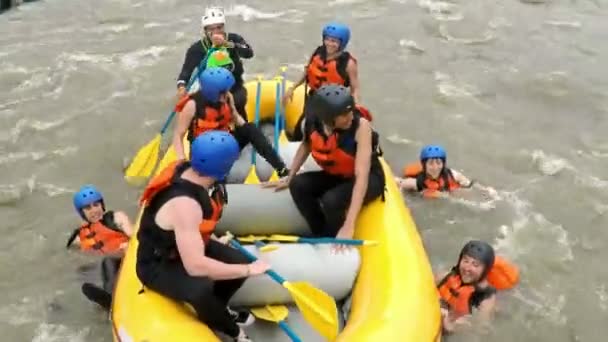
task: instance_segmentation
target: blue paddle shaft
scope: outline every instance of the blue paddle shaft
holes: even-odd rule
[[[239,243],[234,239],[233,238],[230,242],[233,247],[234,247],[246,256],[250,261],[254,262],[258,260],[258,258],[246,249]],[[286,280],[278,274],[272,270],[269,270],[265,273],[267,274],[275,281],[282,285]]]
[[[302,341],[295,333],[287,324],[285,321],[279,321],[278,324],[281,329],[288,335],[293,342],[300,342]]]
[[[365,243],[364,240],[349,239],[331,238],[300,238],[296,241],[298,242],[316,244],[332,244],[355,245],[362,245]]]
[[[281,77],[282,75],[281,94],[281,99],[283,99],[285,93],[286,83],[286,75],[285,71],[283,71]],[[281,126],[281,127],[284,131],[286,128],[286,107],[282,107]]]
[[[278,81],[276,85],[275,102],[275,117],[274,126],[275,124],[274,131],[274,148],[278,153],[278,148],[279,148],[278,144],[280,128],[281,105],[280,103],[281,99],[280,100],[281,92],[281,85]]]
[[[261,87],[261,81],[258,79],[256,87],[255,111],[254,122],[256,127],[260,126],[259,125],[260,115]],[[256,160],[256,152],[255,147],[254,149],[252,145],[251,158],[251,164],[255,166]]]
[[[192,73],[186,87],[187,90],[189,90],[194,82],[198,77],[201,72],[205,69],[201,68],[206,61],[206,58],[204,58],[199,65],[195,71],[197,71]],[[165,122],[161,129],[160,134],[163,135],[167,129],[170,124],[176,113],[174,109],[171,113]],[[196,75],[197,77],[193,77]]]

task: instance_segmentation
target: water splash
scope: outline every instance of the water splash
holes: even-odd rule
[[[290,9],[286,11],[270,12],[263,12],[256,9],[252,7],[245,5],[236,5],[229,8],[225,11],[226,16],[232,16],[241,17],[243,21],[248,22],[257,19],[265,20],[278,19],[279,21],[292,22],[303,22],[303,18],[307,13],[300,10]]]

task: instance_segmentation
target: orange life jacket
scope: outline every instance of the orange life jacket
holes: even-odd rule
[[[184,195],[188,194],[195,198],[200,205],[203,213],[199,226],[199,230],[205,243],[208,242],[221,216],[224,203],[225,203],[225,194],[221,191],[216,191],[210,196],[202,187],[180,179],[181,174],[190,166],[189,162],[177,161],[168,165],[160,174],[153,178],[145,189],[140,200],[140,204],[146,209],[157,194],[172,186],[184,186]],[[163,204],[159,204],[156,209],[160,209]],[[151,213],[152,217],[155,217],[156,213]]]
[[[324,46],[319,46],[313,53],[309,61],[307,68],[307,74],[306,78],[308,88],[313,91],[326,84],[338,84],[346,87],[350,87],[350,80],[346,68],[349,60],[353,60],[356,64],[356,60],[349,52],[344,51],[337,58],[327,61],[327,53]]]
[[[351,126],[346,130],[335,130],[330,136],[326,137],[322,122],[314,117],[306,121],[305,126],[305,130],[310,143],[311,154],[313,158],[322,169],[329,174],[350,178],[354,177],[355,167],[355,160],[357,145],[355,138],[356,132],[359,126],[360,115],[355,113]],[[379,154],[379,142],[378,134],[372,130],[372,167]]]
[[[434,198],[439,196],[440,192],[450,192],[460,188],[460,184],[454,179],[452,172],[449,168],[445,168],[437,179],[433,179],[424,172],[422,164],[419,162],[415,162],[404,167],[403,171],[403,175],[408,178],[416,178],[418,188],[421,191],[423,196],[427,198]]]
[[[103,216],[101,220],[95,223],[85,223],[76,229],[68,241],[67,247],[69,247],[77,235],[80,242],[80,250],[86,252],[93,252],[105,254],[110,254],[115,253],[121,250],[121,246],[129,241],[129,237],[118,227],[114,221],[114,211],[107,211]]]
[[[519,271],[516,266],[500,256],[496,256],[492,267],[487,274],[486,279],[491,288],[481,289],[472,284],[463,285],[460,277],[457,272],[457,265],[441,280],[437,286],[440,298],[452,311],[455,318],[471,313],[472,307],[476,305],[475,301],[473,297],[476,291],[479,292],[498,290],[506,290],[511,289],[516,286],[519,280]]]
[[[457,318],[471,313],[473,306],[472,301],[473,294],[477,291],[477,287],[473,285],[467,285],[463,284],[459,275],[455,271],[451,271],[437,286],[441,300],[446,304],[447,304],[452,314]]]
[[[198,136],[209,130],[220,130],[229,131],[232,118],[232,113],[230,105],[227,103],[221,103],[219,109],[214,108],[204,101],[199,91],[179,99],[174,112],[181,112],[188,101],[193,100],[195,103],[195,114],[190,125],[188,132],[188,137],[191,142]]]

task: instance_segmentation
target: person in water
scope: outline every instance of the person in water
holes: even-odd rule
[[[314,235],[326,237],[353,238],[355,223],[362,206],[383,195],[385,182],[383,171],[378,157],[381,153],[379,147],[379,137],[365,118],[361,117],[355,109],[354,99],[349,89],[340,85],[325,85],[318,89],[311,99],[314,114],[305,119],[302,132],[304,139],[297,150],[288,176],[278,182],[266,183],[267,187],[276,186],[277,191],[288,187],[295,204],[307,222]],[[296,174],[310,153],[322,170]]]
[[[496,197],[496,191],[489,187],[485,187],[466,177],[461,173],[455,170],[448,168],[446,164],[447,156],[445,149],[438,145],[427,145],[422,148],[419,157],[420,163],[416,163],[405,167],[404,172],[405,178],[396,177],[395,180],[400,189],[420,192],[424,197],[431,198],[440,197],[461,188],[471,188],[476,185],[482,190],[486,191],[492,197]]]
[[[101,264],[102,287],[86,282],[82,286],[82,291],[87,298],[106,309],[110,309],[113,289],[123,252],[126,248],[133,229],[131,222],[126,214],[120,211],[106,211],[104,200],[100,191],[92,185],[84,185],[73,195],[73,204],[80,217],[83,221],[80,227],[76,228],[69,238],[65,248],[69,248],[77,238],[80,246],[80,251],[104,255]]]
[[[213,234],[216,225],[220,217],[227,198],[222,182],[239,156],[239,145],[230,133],[223,131],[208,131],[193,140],[191,162],[179,161],[170,165],[151,181],[144,191],[140,202],[144,208],[138,233],[138,245],[136,270],[137,276],[146,287],[175,300],[189,303],[194,308],[199,319],[213,329],[224,333],[239,342],[250,341],[240,326],[253,323],[253,316],[248,312],[237,313],[227,307],[228,301],[243,284],[246,278],[265,273],[270,267],[265,261],[249,263],[248,259],[238,251],[218,241]]]
[[[293,134],[290,138],[291,141],[302,141],[303,137],[300,128],[305,117],[310,111],[310,103],[309,99],[321,86],[329,84],[338,84],[349,88],[354,100],[355,105],[360,103],[357,61],[346,49],[351,35],[349,27],[339,23],[329,23],[322,29],[322,45],[317,47],[310,58],[302,76],[293,86],[286,90],[283,100],[285,102],[292,100],[294,91],[297,87],[305,83],[308,90],[306,95],[306,99],[303,112],[300,117]],[[365,110],[363,114],[369,114]],[[365,117],[370,121],[371,117]]]
[[[229,90],[235,82],[231,73],[224,68],[215,67],[206,69],[200,76],[199,80],[202,85],[200,91],[189,95],[179,102],[176,110],[179,114],[177,123],[174,128],[173,143],[178,159],[186,159],[183,143],[183,135],[187,132],[190,143],[200,135],[211,130],[220,130],[232,133],[237,140],[241,151],[249,142],[264,157],[277,172],[280,177],[286,176],[288,171],[284,162],[263,134],[261,130],[252,123],[245,122],[240,115],[233,115],[238,111],[235,107],[233,98]]]
[[[200,66],[204,66],[209,54],[217,50],[223,50],[227,51],[234,65],[230,70],[234,76],[235,82],[230,90],[234,97],[235,105],[243,119],[247,121],[246,109],[247,97],[247,92],[244,86],[243,74],[244,72],[243,64],[241,59],[251,59],[254,55],[253,50],[247,41],[240,35],[233,33],[227,33],[225,28],[226,20],[223,9],[218,7],[207,7],[201,19],[201,38],[193,43],[187,51],[185,57],[182,68],[179,74],[177,83],[178,93],[178,98],[183,97],[187,92],[186,86],[196,68]],[[199,70],[199,75],[202,71],[203,70]]]
[[[495,262],[495,256],[494,249],[487,242],[472,240],[465,244],[459,256],[456,266],[438,282],[437,287],[440,298],[443,331],[448,334],[455,332],[469,325],[469,317],[476,308],[478,312],[477,316],[484,322],[488,322],[494,315],[496,304],[496,290],[488,280],[488,276]]]

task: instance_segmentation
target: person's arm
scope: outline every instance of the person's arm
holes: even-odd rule
[[[348,62],[346,67],[346,71],[349,77],[350,82],[351,94],[355,100],[355,104],[360,103],[360,85],[358,77],[358,69],[357,64],[355,60],[351,58]]]
[[[208,277],[214,280],[227,280],[247,277],[251,274],[249,264],[227,264],[217,260],[208,257],[204,255],[205,246],[198,227],[202,216],[202,211],[199,204],[195,200],[185,197],[176,197],[166,204],[170,206],[169,210],[173,215],[172,225],[175,233],[176,242],[179,254],[187,273],[192,276]]]
[[[304,140],[300,143],[298,148],[292,161],[292,163],[288,177],[288,180],[291,180],[298,172],[307,159],[310,154],[310,146],[308,141]]]
[[[466,177],[461,173],[455,170],[451,169],[451,171],[455,181],[460,184],[464,188],[476,188],[487,193],[490,197],[494,199],[498,198],[498,194],[495,189],[489,186],[485,186],[474,180],[472,180]]]
[[[254,57],[254,52],[250,44],[240,35],[231,33],[229,36],[229,40],[234,44],[234,48],[239,57],[246,59],[250,59],[250,58]]]
[[[402,189],[410,191],[419,191],[417,182],[416,178],[409,177],[405,178],[396,177],[395,180],[399,188]]]
[[[116,211],[118,212],[114,212],[114,220],[116,224],[126,235],[130,237],[132,235],[133,231],[133,227],[131,222],[129,218],[125,213],[121,211]]]
[[[180,73],[179,72],[177,83],[178,91],[182,91],[185,95],[187,84],[191,77],[194,70],[201,62],[203,58],[203,48],[200,42],[197,42],[190,47],[186,52],[184,60]]]
[[[238,111],[236,108],[234,99],[231,93],[229,91],[227,94],[227,100],[229,105],[231,109],[231,119],[233,124],[237,127],[243,126],[246,123],[242,116]]]
[[[356,220],[362,207],[368,185],[372,154],[372,131],[371,126],[367,120],[361,119],[356,134],[355,139],[357,143],[357,149],[355,159],[355,181],[349,207],[343,227],[346,229],[351,230],[348,235],[352,236]]]
[[[186,158],[183,143],[183,137],[191,123],[193,119],[195,111],[195,100],[189,100],[180,113],[177,113],[177,122],[174,128],[172,143],[176,153],[178,160],[186,160]]]

